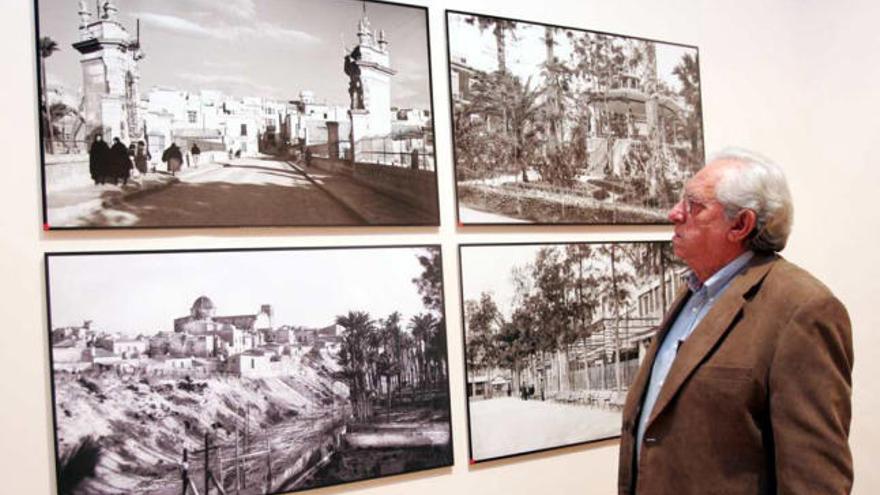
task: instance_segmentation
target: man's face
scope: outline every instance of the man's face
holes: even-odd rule
[[[675,255],[681,259],[703,280],[719,269],[730,260],[732,251],[742,251],[740,243],[732,243],[728,236],[733,222],[726,218],[723,207],[716,199],[715,188],[725,168],[738,165],[728,161],[718,161],[709,164],[698,172],[684,187],[681,200],[669,211],[668,218],[675,226],[672,241]]]

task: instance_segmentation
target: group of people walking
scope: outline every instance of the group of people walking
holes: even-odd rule
[[[123,144],[118,137],[113,139],[113,146],[108,145],[101,134],[97,134],[89,149],[89,168],[91,177],[96,185],[112,183],[126,185],[135,166],[140,173],[147,173],[147,164],[150,159],[150,155],[143,141],[139,141],[136,146],[133,142],[128,148]]]
[[[126,147],[118,137],[113,138],[113,145],[109,146],[100,133],[95,135],[89,150],[89,170],[92,179],[96,185],[107,184],[126,185],[131,177],[133,168],[137,170],[141,175],[146,174],[150,168],[149,163],[152,157],[144,141],[140,140]],[[172,175],[181,170],[184,160],[184,156],[177,144],[173,142],[162,154],[162,161],[167,163],[168,170]],[[201,151],[197,144],[193,143],[190,152],[192,159],[192,166],[197,165]]]

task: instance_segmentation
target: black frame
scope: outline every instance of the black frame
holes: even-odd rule
[[[443,252],[441,244],[400,244],[394,245],[323,246],[303,247],[237,248],[203,249],[139,250],[111,251],[69,251],[45,252],[43,256],[43,264],[46,299],[47,348],[52,414],[52,441],[54,456],[55,492],[60,494],[61,478],[60,453],[58,439],[58,424],[54,367],[54,358],[52,348],[52,315],[49,262],[51,258],[83,256],[179,254],[188,253],[229,253],[262,252],[335,251],[358,250],[418,249],[423,248],[436,249],[441,267],[443,266]],[[449,441],[448,445],[449,457],[448,463],[368,477],[342,481],[284,491],[274,492],[267,494],[295,493],[380,479],[386,479],[451,467],[455,463],[454,434],[451,403],[451,387],[449,377],[448,326],[446,316],[445,280],[441,269],[440,280],[444,295],[441,302],[442,316],[446,334],[446,362],[444,371],[447,377],[446,389],[447,399],[446,414],[448,418]]]
[[[630,35],[619,34],[603,31],[550,23],[505,17],[500,15],[461,11],[453,9],[446,9],[444,18],[445,22],[448,92],[452,147],[453,171],[453,185],[456,213],[456,222],[459,227],[482,227],[511,226],[523,227],[540,226],[592,225],[669,225],[669,222],[625,222],[603,223],[573,222],[534,222],[526,220],[522,222],[462,222],[461,217],[457,173],[458,161],[455,140],[455,103],[452,97],[453,92],[451,64],[452,58],[450,39],[449,18],[450,14],[464,15],[557,28],[618,37],[690,48],[697,50],[697,56],[699,61],[699,48],[695,45],[660,40]],[[700,136],[704,162],[706,157],[705,146],[705,119],[701,119]],[[702,84],[700,91],[701,95],[699,111],[702,115]],[[698,69],[702,82],[702,70],[698,63]]]
[[[612,439],[619,438],[620,434],[596,438],[521,452],[516,452],[479,459],[474,459],[474,452],[471,417],[470,398],[468,394],[468,385],[469,371],[467,361],[467,333],[465,309],[464,277],[462,255],[463,248],[480,247],[547,246],[563,247],[573,245],[641,244],[666,244],[671,245],[670,241],[655,240],[613,241],[603,241],[519,242],[507,242],[463,243],[458,246],[458,268],[460,312],[461,338],[464,359],[462,361],[465,397],[468,443],[468,457],[471,464],[489,463],[495,461],[579,446],[585,446]]]
[[[435,192],[434,205],[436,217],[432,222],[329,224],[318,223],[312,224],[305,223],[291,224],[284,223],[274,224],[225,224],[219,225],[181,224],[172,224],[156,226],[140,226],[134,225],[112,226],[107,225],[91,226],[50,225],[48,218],[48,197],[45,149],[43,144],[47,132],[45,128],[41,110],[43,99],[41,55],[39,51],[39,46],[41,37],[39,0],[33,0],[35,47],[34,53],[36,71],[35,88],[36,100],[35,105],[36,119],[38,123],[38,140],[42,213],[42,231],[81,230],[136,230],[181,229],[236,228],[344,228],[355,227],[359,228],[380,227],[439,227],[441,223],[440,217],[439,182],[437,171],[439,165],[435,114],[432,57],[429,11],[427,6],[403,3],[390,0],[338,0],[358,3],[363,2],[421,10],[424,16],[426,44],[426,59],[428,70],[428,97],[431,114],[431,125],[434,143],[434,183]],[[326,193],[334,203],[339,203],[342,208],[351,211],[351,206]],[[376,194],[385,194],[376,190]]]

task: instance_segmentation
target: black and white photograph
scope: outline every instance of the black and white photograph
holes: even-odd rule
[[[452,452],[441,254],[439,246],[402,246],[377,248],[332,248],[94,253],[47,253],[46,260],[57,483],[57,494],[276,494],[452,465]]]
[[[670,242],[515,244],[477,244],[460,246],[460,262],[465,338],[467,397],[471,460],[478,462],[617,437],[621,429],[621,411],[629,387],[662,318],[685,279],[685,267],[673,258]]]
[[[427,8],[379,1],[347,0],[35,0],[36,50],[38,80],[44,229],[133,228],[388,226],[439,226]]]
[[[448,61],[458,215],[460,224],[666,224],[665,212],[676,202],[683,180],[701,167],[704,159],[698,48],[691,46],[581,29],[447,10]]]

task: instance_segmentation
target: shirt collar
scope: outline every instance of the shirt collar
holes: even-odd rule
[[[733,279],[745,266],[750,261],[754,255],[753,251],[747,250],[712,275],[705,283],[701,283],[696,274],[691,271],[687,277],[687,283],[691,291],[695,293],[705,288],[707,297],[713,297]]]

